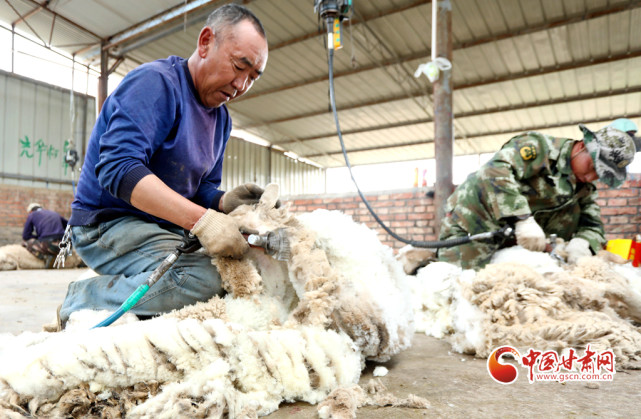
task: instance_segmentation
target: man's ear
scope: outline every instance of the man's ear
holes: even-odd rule
[[[579,141],[576,141],[573,145],[571,151],[571,155],[570,157],[573,161],[576,156],[577,156],[587,149],[583,140]]]
[[[209,50],[209,46],[215,42],[215,35],[211,27],[205,26],[201,31],[198,38],[198,53],[201,58],[205,58],[207,55]]]

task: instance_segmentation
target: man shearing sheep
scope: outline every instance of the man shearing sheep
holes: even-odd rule
[[[227,192],[220,191],[224,152],[231,130],[231,120],[226,103],[246,93],[264,71],[268,56],[268,46],[264,29],[258,18],[247,8],[233,3],[212,11],[198,37],[196,49],[188,59],[175,56],[145,64],[130,72],[105,102],[91,135],[70,218],[73,245],[86,264],[101,275],[71,284],[59,313],[59,324],[64,324],[72,312],[83,309],[115,311],[181,242],[184,230],[191,231],[199,240],[208,254],[240,258],[249,248],[235,221],[228,214],[239,205],[257,203],[263,191],[258,185],[246,184]],[[209,299],[223,293],[220,276],[207,255],[194,253],[183,255],[130,311],[140,316],[151,316]]]
[[[583,256],[588,256],[603,248],[606,238],[597,200],[596,179],[613,188],[620,186],[626,177],[626,166],[632,162],[636,151],[633,137],[636,132],[636,125],[627,119],[621,119],[594,133],[583,125],[579,125],[583,139],[559,138],[536,132],[528,132],[512,138],[485,164],[462,183],[448,199],[440,233],[440,240],[499,230],[506,225],[514,225],[516,244],[505,241],[476,241],[455,247],[438,249],[439,260],[457,264],[464,268],[482,268],[490,261],[493,254],[500,248],[518,244],[529,250],[542,251],[546,248],[546,235],[554,234],[567,241],[568,261],[573,262]]]

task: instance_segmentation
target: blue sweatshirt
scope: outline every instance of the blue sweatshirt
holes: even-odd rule
[[[131,191],[141,179],[149,174],[154,174],[175,192],[204,207],[217,209],[223,191],[218,190],[221,180],[224,151],[231,131],[231,119],[225,105],[215,108],[208,108],[201,103],[188,69],[186,59],[173,56],[166,59],[144,64],[128,74],[105,102],[92,132],[78,184],[69,225],[87,225],[128,215],[133,215],[161,224],[170,223],[143,212],[130,205]]]
[[[22,237],[25,241],[35,237],[40,240],[47,239],[61,239],[64,234],[64,231],[67,225],[67,220],[54,211],[43,209],[41,208],[29,213],[23,231]]]

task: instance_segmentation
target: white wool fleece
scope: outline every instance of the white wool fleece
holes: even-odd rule
[[[395,259],[392,249],[381,244],[375,232],[363,224],[354,223],[350,217],[340,212],[319,209],[311,213],[300,214],[297,219],[306,227],[317,233],[317,243],[325,252],[332,268],[344,278],[350,286],[344,286],[344,292],[349,293],[347,297],[355,301],[372,302],[374,306],[369,314],[380,319],[389,334],[389,348],[383,353],[371,358],[380,361],[385,361],[392,355],[410,346],[414,328],[414,321],[408,277],[404,272],[401,263]]]
[[[417,330],[438,338],[447,338],[455,351],[465,353],[474,353],[477,347],[482,347],[486,341],[482,323],[487,316],[465,298],[462,293],[462,285],[468,285],[472,283],[476,274],[475,270],[463,270],[459,267],[445,262],[434,262],[419,270],[413,288],[413,301]]]
[[[426,274],[431,286],[424,295],[416,292],[424,302],[420,305],[427,333],[435,330],[442,333],[455,351],[473,354],[483,359],[498,345],[541,347],[565,347],[582,348],[589,342],[594,349],[614,348],[618,367],[637,368],[641,358],[637,353],[641,343],[641,333],[633,325],[641,320],[641,275],[625,266],[611,263],[598,257],[582,258],[571,270],[558,268],[556,262],[543,253],[537,258],[532,257],[533,253],[517,246],[498,253],[495,260],[505,260],[509,262],[491,263],[481,271],[465,270],[453,281],[451,276],[456,270],[429,266],[418,271],[418,277]]]
[[[515,246],[498,250],[493,256],[490,263],[493,264],[509,262],[524,264],[530,267],[540,274],[562,272],[563,268],[560,267],[559,262],[546,252],[537,252],[526,249],[520,246]]]
[[[416,331],[421,332],[440,339],[453,331],[452,316],[451,309],[455,291],[458,286],[458,278],[462,272],[461,268],[452,264],[444,262],[434,262],[418,270],[416,277],[411,281],[412,301],[415,319]]]
[[[86,382],[95,393],[107,388],[127,387],[139,382],[174,383],[163,387],[161,392],[130,413],[130,417],[171,417],[175,412],[170,402],[183,398],[194,400],[206,399],[222,408],[247,405],[252,400],[259,400],[259,414],[266,414],[276,409],[282,400],[302,400],[312,403],[320,402],[334,387],[357,382],[361,368],[361,356],[346,335],[317,328],[248,332],[241,326],[233,326],[215,318],[201,322],[192,319],[182,320],[161,317],[147,321],[130,324],[87,331],[46,334],[46,339],[26,347],[16,347],[14,351],[4,349],[3,356],[9,356],[12,362],[0,364],[0,399],[7,402],[15,390],[19,395],[54,400],[66,391]],[[228,404],[220,406],[221,400]]]
[[[126,413],[128,417],[181,417],[222,416],[239,417],[269,414],[281,402],[299,400],[315,403],[323,399],[334,389],[357,382],[366,358],[383,361],[410,345],[413,332],[413,316],[406,276],[391,250],[379,242],[374,232],[338,212],[320,211],[303,216],[310,229],[283,208],[276,209],[262,201],[257,207],[241,206],[231,214],[239,224],[263,232],[285,227],[292,241],[292,259],[286,263],[276,261],[253,248],[241,262],[259,277],[255,287],[248,290],[241,274],[226,282],[232,288],[225,299],[215,298],[151,320],[91,330],[69,330],[61,333],[16,337],[16,346],[0,344],[0,417],[10,408],[12,414],[26,405],[35,415],[62,403],[60,397],[87,384],[92,392],[100,392],[101,400],[117,396],[118,392],[139,383],[158,382],[160,392]],[[243,290],[247,293],[234,295],[234,290]],[[230,267],[228,274],[239,273]]]

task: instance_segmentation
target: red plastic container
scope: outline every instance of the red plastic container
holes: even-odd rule
[[[630,254],[628,259],[632,260],[632,265],[635,267],[639,267],[641,264],[641,238],[638,234],[635,239],[632,242],[630,250]]]

